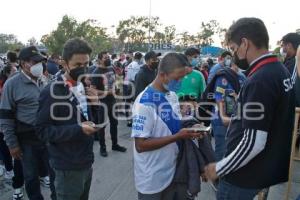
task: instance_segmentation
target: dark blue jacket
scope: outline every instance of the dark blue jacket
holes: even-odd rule
[[[93,136],[88,136],[84,134],[79,122],[87,121],[86,120],[77,109],[78,104],[76,98],[68,97],[70,93],[68,86],[61,82],[53,81],[41,92],[36,126],[36,130],[38,135],[41,140],[48,143],[48,147],[51,165],[54,169],[63,170],[77,170],[90,168],[94,160],[93,147]],[[95,119],[96,117],[98,121],[103,114],[100,106],[89,106],[88,109],[89,121],[92,121],[97,124],[99,123]]]

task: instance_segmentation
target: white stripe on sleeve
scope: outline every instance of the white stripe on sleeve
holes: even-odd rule
[[[264,149],[267,141],[267,132],[259,130],[247,129],[244,131],[244,135],[238,146],[237,146],[235,150],[216,164],[216,169],[217,173],[219,176],[223,176],[237,170],[238,169],[244,166],[248,163],[257,155]]]

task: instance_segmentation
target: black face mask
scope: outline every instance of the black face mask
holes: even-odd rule
[[[110,59],[106,59],[104,62],[104,66],[106,67],[111,66],[111,60]]]
[[[159,64],[158,60],[157,62],[151,62],[150,67],[153,69],[157,69]]]
[[[238,67],[239,68],[243,70],[247,70],[249,67],[249,66],[248,62],[246,58],[248,50],[248,46],[247,48],[245,58],[241,59],[238,58],[237,52],[238,51],[234,52],[234,56],[233,60],[234,62]]]
[[[78,67],[76,68],[75,68],[71,70],[70,70],[69,74],[71,78],[75,81],[78,81],[78,78],[82,75],[83,75],[87,73],[87,67]]]

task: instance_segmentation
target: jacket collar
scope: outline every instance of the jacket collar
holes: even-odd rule
[[[251,61],[250,67],[246,70],[245,74],[247,75],[245,76],[250,76],[255,73],[258,69],[269,63],[276,62],[278,62],[279,61],[276,55],[275,55],[271,53],[266,53],[268,54],[265,54],[259,57],[252,62]]]

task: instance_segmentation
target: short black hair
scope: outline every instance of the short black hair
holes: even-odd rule
[[[252,41],[253,44],[259,49],[264,48],[268,49],[269,47],[269,37],[267,29],[263,21],[257,18],[242,18],[237,21],[231,25],[226,34],[226,39],[227,43],[232,42],[236,43],[236,44],[240,45],[241,43],[242,38],[245,38]]]
[[[281,41],[284,43],[291,43],[294,49],[296,50],[300,44],[300,34],[296,33],[289,33],[287,34],[283,37]]]
[[[144,59],[145,57],[145,61],[148,61],[152,58],[157,58],[158,55],[156,55],[158,54],[153,51],[148,52],[146,53]]]
[[[7,58],[9,61],[10,62],[15,63],[13,62],[17,62],[17,53],[10,51],[7,53]]]
[[[91,47],[90,46],[85,40],[78,38],[74,38],[69,40],[64,44],[64,46],[62,56],[65,61],[67,62],[71,59],[74,54],[86,54],[90,55],[92,51]]]
[[[224,58],[229,55],[229,56],[233,57],[232,56],[231,52],[227,51],[225,51],[221,53],[221,58]]]
[[[185,55],[177,53],[169,53],[165,55],[160,62],[159,65],[158,70],[159,68],[159,72],[170,73],[174,71],[175,69],[179,68],[183,68],[187,66],[189,66],[189,64],[188,60]]]
[[[111,58],[113,61],[116,57],[117,59],[117,54],[112,54]]]
[[[107,54],[109,52],[105,51],[103,51],[99,53],[97,57],[99,60],[102,60],[103,56]]]
[[[187,49],[185,49],[187,50],[183,53],[187,56],[200,55],[200,50],[196,48],[192,47]]]
[[[138,52],[137,51],[134,55],[134,59],[140,60],[143,56],[142,53]]]
[[[208,58],[207,61],[208,65],[213,65],[214,63],[214,61],[210,58]]]

